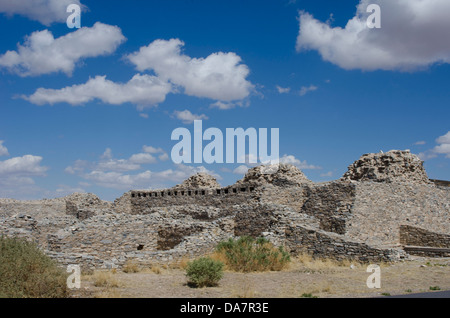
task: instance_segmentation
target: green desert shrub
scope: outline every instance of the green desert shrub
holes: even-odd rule
[[[0,239],[0,298],[61,298],[68,297],[69,292],[67,288],[67,278],[69,274],[57,266],[56,262],[44,254],[34,243],[18,238],[9,238],[1,236]]]
[[[290,261],[290,255],[281,247],[276,247],[265,238],[255,238],[247,236],[243,236],[236,240],[230,239],[226,241],[219,243],[216,249],[216,255],[219,254],[219,258],[224,260],[227,267],[232,270],[240,272],[269,271],[278,271],[283,269]]]
[[[208,257],[203,257],[188,263],[186,269],[186,275],[188,278],[188,283],[193,286],[198,287],[207,287],[216,286],[220,280],[223,276],[223,270],[224,264],[220,261],[214,260]]]

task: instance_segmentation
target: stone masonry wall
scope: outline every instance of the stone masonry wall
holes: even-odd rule
[[[371,247],[364,243],[353,241],[340,235],[319,230],[306,226],[291,226],[286,229],[286,245],[292,254],[307,253],[317,257],[321,257],[334,258],[339,260],[348,259],[354,259],[362,262],[395,261],[405,257],[405,254],[398,250],[390,249],[379,249]]]
[[[400,243],[404,245],[427,247],[450,248],[450,235],[431,232],[420,228],[407,225],[401,225],[400,228]]]
[[[320,220],[320,228],[326,231],[341,234],[345,234],[346,230],[346,223],[352,212],[352,208],[355,200],[356,190],[355,185],[349,182],[340,182],[338,181],[307,187],[306,194],[307,199],[302,207],[301,212],[314,216]]]
[[[443,233],[450,233],[450,188],[445,189],[429,184],[358,182],[354,184],[356,188],[355,199],[350,217],[346,223],[346,236],[365,242],[374,246],[400,246],[400,225],[406,225],[417,226],[432,232]]]
[[[172,189],[148,191],[131,191],[131,198],[132,214],[144,214],[149,210],[156,207],[178,206],[193,205],[219,207],[226,209],[234,205],[245,203],[257,202],[259,197],[254,187],[248,187],[243,186],[239,187],[230,187],[215,189]]]

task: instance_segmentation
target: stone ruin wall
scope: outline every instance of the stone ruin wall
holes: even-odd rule
[[[245,203],[250,204],[257,201],[260,196],[254,187],[248,187],[244,186],[236,187],[230,187],[211,189],[169,189],[148,191],[150,190],[131,191],[131,210],[132,214],[145,214],[153,208],[175,206],[184,206],[193,205],[219,207],[225,210],[229,209],[233,206]]]
[[[277,245],[284,245],[294,253],[307,252],[317,256],[358,259],[362,261],[394,260],[405,256],[401,246],[413,239],[426,246],[434,236],[441,238],[449,234],[450,200],[450,188],[424,181],[421,163],[407,154],[403,158],[399,152],[389,154],[364,156],[353,164],[341,180],[316,184],[306,179],[300,171],[283,165],[276,175],[263,175],[258,167],[249,170],[244,179],[231,186],[222,188],[209,176],[194,176],[174,188],[162,190],[129,191],[112,203],[101,201],[96,196],[76,194],[60,199],[24,202],[13,200],[0,200],[0,232],[12,236],[22,236],[37,241],[44,250],[63,264],[83,264],[86,268],[122,266],[130,259],[142,264],[171,262],[182,257],[193,257],[212,251],[216,244],[231,237],[246,235],[267,237]],[[401,173],[402,169],[418,173],[407,183]],[[409,239],[405,240],[401,230],[406,224],[418,230],[408,230]]]
[[[450,249],[450,234],[440,234],[424,230],[423,229],[408,225],[401,225],[400,228],[400,240],[401,244],[410,246],[425,247],[432,247],[445,248]]]
[[[450,188],[443,189],[429,184],[385,183],[361,182],[356,185],[356,196],[351,215],[347,222],[346,235],[375,246],[400,246],[400,225],[408,225],[419,227],[429,231],[444,234],[450,233]]]

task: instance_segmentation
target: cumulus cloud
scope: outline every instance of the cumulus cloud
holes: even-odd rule
[[[58,72],[62,72],[70,76],[75,68],[76,63],[82,59],[110,54],[115,51],[118,46],[126,40],[122,34],[121,29],[116,26],[112,26],[97,22],[93,27],[84,27],[55,39],[53,35],[49,30],[37,31],[26,37],[24,44],[18,44],[17,51],[8,51],[4,54],[0,56],[0,66],[23,77],[28,76],[34,76]]]
[[[156,40],[138,51],[127,56],[128,60],[135,65],[137,70],[142,71],[153,71],[161,78],[183,88],[185,94],[190,96],[203,97],[228,102],[237,100],[241,100],[249,96],[254,86],[246,79],[249,74],[249,68],[243,64],[241,58],[233,52],[227,53],[220,52],[214,53],[205,58],[192,58],[186,55],[182,54],[181,50],[185,43],[178,39],[172,39],[170,40]]]
[[[108,147],[100,157],[100,159],[98,162],[90,163],[83,160],[79,160],[75,161],[73,165],[66,168],[65,171],[70,174],[78,174],[83,173],[87,170],[104,171],[118,172],[133,171],[138,170],[142,168],[141,166],[147,164],[153,164],[157,162],[157,159],[148,152],[133,154],[127,159],[117,159],[113,157],[112,150]]]
[[[136,74],[131,80],[126,83],[116,83],[106,79],[106,76],[98,76],[91,78],[84,84],[70,86],[60,89],[53,89],[39,88],[31,95],[21,97],[34,104],[41,105],[48,104],[52,105],[56,103],[68,103],[72,105],[81,105],[97,99],[107,104],[118,105],[129,102],[137,105],[140,109],[157,105],[165,100],[166,96],[171,90],[171,85],[154,76]]]
[[[182,121],[185,124],[189,124],[194,122],[194,120],[207,120],[208,118],[206,115],[202,114],[201,115],[193,114],[188,110],[183,110],[185,111],[174,111],[173,116],[178,119]]]
[[[420,0],[360,0],[355,16],[349,21],[344,28],[331,26],[314,18],[311,14],[302,11],[299,17],[300,29],[296,45],[297,51],[312,50],[317,50],[324,60],[333,63],[346,70],[359,69],[367,71],[379,70],[408,71],[423,69],[435,63],[450,63],[450,20],[447,15],[450,10],[450,0],[432,0],[428,1]],[[371,29],[367,27],[367,19],[371,13],[366,12],[369,4],[378,4],[381,8],[381,29]]]
[[[28,155],[20,157],[16,157],[0,162],[0,176],[43,176],[48,168],[40,166],[40,164],[43,158],[38,156]]]
[[[8,156],[9,154],[8,150],[4,145],[3,147],[3,142],[5,141],[1,140],[0,141],[0,156]]]
[[[107,172],[94,170],[82,176],[84,178],[93,182],[99,186],[116,189],[125,190],[144,188],[148,189],[153,188],[160,188],[165,187],[169,183],[180,183],[192,175],[198,172],[211,172],[202,167],[196,168],[181,165],[174,170],[172,169],[162,170],[164,171],[153,172],[149,170],[134,174],[127,174],[116,172]]]
[[[299,92],[300,96],[303,96],[307,94],[308,92],[312,92],[317,90],[318,88],[317,86],[311,85],[308,87],[304,87],[306,86],[301,87],[301,88]]]
[[[170,183],[180,183],[194,174],[200,172],[205,172],[211,174],[215,174],[203,167],[192,167],[181,165],[177,165],[176,169],[171,169],[155,172],[148,170],[134,174],[124,173],[119,172],[94,170],[81,175],[84,179],[94,182],[97,185],[103,187],[124,190],[143,188],[154,188],[165,187]]]
[[[0,11],[10,16],[17,14],[24,16],[32,20],[35,20],[47,26],[55,22],[66,22],[69,13],[66,12],[68,4],[78,4],[82,9],[85,8],[80,2],[79,0],[0,0]]]
[[[132,155],[127,159],[114,159],[112,152],[108,147],[98,162],[89,162],[82,160],[78,160],[71,166],[67,167],[65,171],[70,174],[76,175],[99,186],[116,189],[125,190],[141,188],[146,188],[165,187],[169,184],[174,182],[178,183],[183,181],[192,175],[199,172],[205,172],[211,174],[220,180],[220,176],[202,166],[200,167],[194,167],[183,165],[176,165],[174,169],[168,169],[161,171],[156,171],[144,170],[142,165],[155,163],[157,160],[152,154],[159,154],[158,159],[163,161],[168,159],[168,155],[163,149],[150,146],[144,146],[143,151],[145,152]]]
[[[447,158],[450,158],[450,132],[449,130],[446,134],[436,139],[436,142],[438,145],[434,147],[434,148],[424,152],[420,153],[419,156],[422,160],[426,160],[437,157],[439,155],[443,155]]]
[[[27,195],[31,195],[32,193],[36,193],[41,190],[35,186],[35,184],[33,177],[44,176],[48,168],[41,165],[43,158],[38,156],[28,155],[23,155],[25,156],[11,158],[0,162],[0,197],[24,197],[24,192]]]
[[[280,158],[280,163],[286,164],[290,164],[295,166],[301,170],[310,170],[323,169],[319,166],[315,166],[315,165],[308,164],[306,160],[302,161],[296,158],[295,156],[291,155],[287,155],[285,154],[284,156]]]
[[[439,144],[433,150],[434,153],[438,154],[442,154],[446,156],[446,158],[450,158],[450,131],[446,134],[438,138],[436,141]]]

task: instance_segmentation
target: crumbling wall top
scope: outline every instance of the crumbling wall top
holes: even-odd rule
[[[377,153],[365,154],[358,160],[348,167],[348,171],[343,176],[340,180],[353,181],[358,181],[391,182],[406,182],[418,184],[426,184],[431,183],[423,166],[423,161],[417,156],[413,154],[408,150],[403,151],[399,150],[392,150],[386,153],[381,152]]]
[[[241,185],[264,186],[270,184],[277,186],[283,187],[298,186],[305,184],[310,184],[313,182],[307,178],[298,168],[292,165],[288,164],[278,164],[280,165],[263,166],[265,165],[259,166],[249,169],[244,178],[238,181],[235,185]]]
[[[221,188],[221,186],[214,177],[206,173],[198,173],[190,177],[182,183],[173,187],[172,189],[216,189]]]

